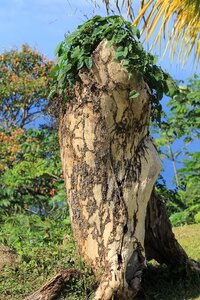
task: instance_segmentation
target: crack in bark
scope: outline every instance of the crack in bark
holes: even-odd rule
[[[128,74],[118,62],[114,61],[114,49],[106,48],[103,42],[94,53],[95,66],[88,72],[83,69],[79,74],[80,80],[77,84],[75,90],[76,97],[71,104],[67,104],[68,108],[60,123],[60,132],[61,154],[71,216],[73,228],[79,250],[85,260],[92,268],[96,275],[102,270],[103,274],[94,299],[108,300],[114,294],[122,299],[131,299],[136,293],[139,288],[141,273],[144,266],[143,246],[144,238],[144,224],[148,194],[151,190],[160,165],[151,141],[147,137],[150,109],[149,96],[146,92],[144,82],[139,85],[133,80],[128,80]],[[137,101],[130,101],[129,94],[132,89],[137,89],[141,95]],[[127,283],[126,272],[129,263],[128,275],[133,268],[134,277]],[[151,178],[147,178],[154,159],[157,159]],[[133,214],[136,218],[133,225]]]

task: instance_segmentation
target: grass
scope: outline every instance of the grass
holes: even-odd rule
[[[45,282],[56,274],[56,268],[64,269],[74,267],[84,273],[82,280],[72,279],[60,296],[60,300],[68,299],[69,300],[85,300],[90,298],[96,288],[94,278],[90,271],[84,266],[74,249],[74,244],[70,234],[65,242],[60,244],[58,248],[50,249],[46,246],[43,248],[32,250],[34,255],[30,261],[23,261],[17,268],[6,266],[0,272],[0,300],[22,300],[25,296],[30,294],[41,286]],[[200,299],[200,275],[194,274],[188,278],[178,276],[163,266],[149,264],[144,273],[142,285],[142,291],[138,299],[155,300],[185,300]],[[180,227],[174,228],[175,235],[190,257],[196,260],[200,260],[200,224],[188,225]]]
[[[181,245],[185,250],[187,252],[188,256],[195,260],[199,260],[200,262],[200,224],[194,224],[192,225],[186,225],[178,227],[175,227],[173,230],[175,234],[176,237]]]
[[[185,300],[200,299],[200,276],[196,274],[192,274],[190,278],[181,277],[176,275],[171,272],[165,267],[156,266],[149,265],[143,276],[142,288],[142,296],[137,299],[142,300],[142,299],[149,300]]]
[[[156,300],[190,300],[194,299],[196,300],[200,300],[200,275],[194,273],[188,278],[178,276],[172,272],[164,266],[155,265],[149,264],[147,270],[145,271],[142,284],[143,290],[142,296],[137,299]],[[184,249],[190,258],[200,261],[200,224],[194,224],[192,225],[186,225],[178,227],[173,228],[176,238]]]

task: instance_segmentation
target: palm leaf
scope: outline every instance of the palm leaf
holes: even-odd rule
[[[186,64],[188,58],[192,53],[192,49],[194,54],[194,61],[198,64],[200,57],[200,0],[170,0],[156,0],[158,1],[146,0],[141,7],[139,13],[135,20],[133,22],[134,25],[138,26],[139,22],[145,17],[145,22],[142,27],[142,32],[146,32],[145,38],[147,42],[156,30],[159,30],[153,44],[154,48],[157,42],[162,42],[163,37],[165,38],[167,47],[170,51],[173,60],[175,53],[177,53],[182,63]],[[170,33],[166,28],[172,28]],[[159,23],[160,29],[157,28]],[[165,47],[165,52],[167,50]]]
[[[141,5],[139,13],[133,21],[134,25],[138,26],[141,21],[143,21],[141,33],[145,35],[145,42],[149,41],[154,32],[158,32],[152,45],[154,48],[157,43],[163,44],[163,38],[165,41],[165,45],[164,54],[169,49],[172,59],[174,58],[175,53],[177,53],[182,63],[186,64],[189,56],[194,54],[194,61],[198,64],[200,57],[200,0],[140,0]],[[130,0],[115,0],[115,5],[120,12],[120,2],[121,4],[121,9],[126,6],[128,16],[133,19],[133,5],[134,1]],[[111,1],[109,0],[101,0],[106,6],[108,13]]]

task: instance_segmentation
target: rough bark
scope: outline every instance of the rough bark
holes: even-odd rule
[[[73,230],[76,238],[79,251],[84,260],[93,270],[100,282],[94,299],[108,300],[114,295],[120,299],[133,299],[140,287],[141,276],[145,263],[144,243],[146,210],[153,186],[161,167],[160,161],[154,144],[148,134],[148,130],[151,107],[150,96],[146,82],[137,83],[134,74],[129,80],[128,73],[119,62],[114,61],[115,52],[113,47],[106,47],[106,41],[102,41],[93,54],[94,67],[90,71],[86,70],[79,71],[79,81],[76,86],[75,93],[75,99],[66,105],[66,111],[60,121],[59,131],[61,150],[61,156]],[[133,100],[128,97],[132,90],[139,92],[139,96]]]
[[[75,277],[77,278],[80,277],[80,272],[77,271],[73,269],[68,269],[68,270],[60,272],[38,290],[29,296],[24,299],[25,300],[49,300],[58,299],[58,297],[63,287],[65,287],[70,278]]]
[[[178,272],[182,271],[186,273],[189,273],[194,270],[200,271],[200,263],[197,262],[189,258],[184,250],[178,242],[175,237],[174,233],[173,233],[171,224],[167,215],[165,206],[163,202],[159,199],[155,192],[153,192],[150,199],[147,210],[146,221],[145,228],[146,226],[145,239],[145,252],[147,260],[154,259],[161,264],[165,264]]]

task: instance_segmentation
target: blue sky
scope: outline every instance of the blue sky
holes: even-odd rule
[[[96,14],[106,15],[106,11],[100,0],[96,1],[99,3],[99,8],[92,5],[92,0],[80,0],[76,1],[72,0],[1,0],[0,13],[0,51],[15,46],[20,47],[22,43],[27,43],[32,46],[37,48],[41,52],[47,55],[50,59],[54,59],[54,50],[59,42],[64,39],[64,34],[69,31],[73,31],[77,26]],[[185,79],[192,75],[194,72],[192,60],[189,61],[184,70],[175,58],[173,64],[170,63],[169,57],[165,56],[164,60],[160,61],[161,66],[171,74],[175,79]],[[135,11],[137,11],[139,4],[139,0],[135,0]]]
[[[98,8],[91,4],[92,0],[19,0],[0,0],[0,52],[4,51],[4,49],[8,50],[13,47],[18,47],[19,49],[24,42],[35,48],[45,55],[50,59],[54,59],[54,50],[59,42],[63,40],[65,33],[73,31],[77,26],[93,16],[97,14],[106,15],[106,11],[100,0],[98,0]],[[190,58],[184,70],[175,57],[173,64],[170,61],[169,57],[165,55],[164,59],[159,62],[163,69],[170,73],[173,78],[184,80],[196,72],[200,73],[200,67],[197,71],[193,67],[193,62]],[[173,178],[173,170],[170,162],[165,162],[165,166],[167,166],[167,178]],[[139,0],[135,0],[134,9],[137,12],[139,5]]]

